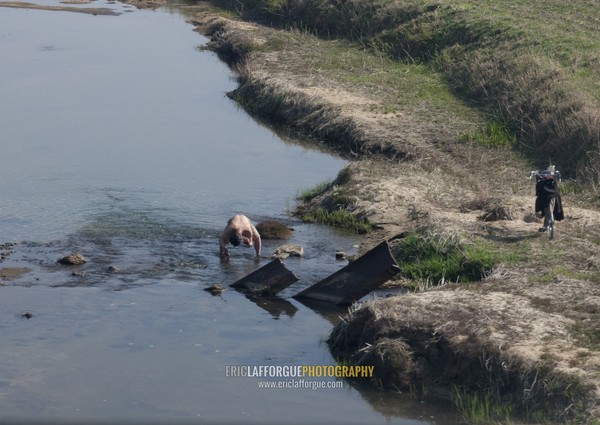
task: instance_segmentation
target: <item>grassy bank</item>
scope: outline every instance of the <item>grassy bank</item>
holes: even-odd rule
[[[469,322],[474,320],[468,293],[461,293],[458,297],[447,292],[428,292],[418,294],[406,295],[402,305],[391,299],[369,302],[350,313],[349,317],[334,328],[328,341],[332,351],[350,364],[374,365],[379,386],[397,391],[408,391],[415,381],[437,392],[441,389],[452,394],[453,401],[468,423],[511,423],[517,417],[539,423],[587,423],[585,414],[590,388],[571,376],[553,368],[550,359],[532,364],[504,347],[495,346],[487,333],[494,322],[503,324],[503,332],[515,332],[521,334],[523,325],[515,316],[522,313],[543,323],[542,315],[531,316],[525,300],[507,296],[501,298],[487,294],[480,294],[482,301],[491,304],[501,303],[506,310],[499,309],[482,311],[476,317],[480,327],[469,326]],[[557,317],[559,329],[563,322]],[[447,307],[441,304],[451,302]]]
[[[366,236],[364,249],[389,237],[403,273],[395,283],[416,291],[409,295],[371,302],[352,312],[330,337],[332,353],[344,361],[377,363],[377,382],[391,389],[423,383],[454,389],[457,409],[503,416],[508,412],[492,408],[492,403],[510,403],[510,411],[532,418],[593,424],[600,410],[600,341],[600,289],[598,281],[600,266],[600,216],[594,169],[594,113],[599,98],[595,62],[595,10],[581,0],[567,6],[556,3],[486,2],[356,1],[239,1],[232,3],[228,11],[193,21],[212,38],[207,47],[216,51],[238,72],[240,87],[229,94],[258,119],[311,136],[313,145],[332,147],[351,161],[335,180],[306,191],[297,212],[320,222],[345,226],[354,220],[374,229]],[[533,214],[533,183],[527,179],[530,169],[548,165],[549,155],[564,173],[581,179],[565,182],[566,219],[558,224],[556,240],[550,242],[537,232],[540,221]],[[473,398],[482,391],[484,399]]]
[[[295,214],[306,222],[319,223],[345,229],[360,234],[365,234],[373,230],[373,225],[364,217],[358,217],[355,212],[357,199],[350,191],[339,188],[349,181],[351,177],[348,168],[344,168],[333,182],[323,182],[312,188],[310,188],[298,195],[297,199],[303,203],[296,209]],[[307,207],[317,199],[317,207]]]
[[[600,31],[598,6],[583,0],[565,3],[557,0],[525,2],[515,1],[480,1],[476,2],[408,0],[403,1],[327,0],[219,0],[215,2],[237,10],[243,17],[315,34],[324,39],[343,38],[364,47],[398,67],[398,72],[415,72],[443,79],[443,92],[447,92],[485,113],[492,126],[499,125],[509,133],[504,139],[517,150],[538,163],[547,163],[551,157],[566,174],[595,185],[599,183],[600,97]],[[408,87],[419,92],[412,99],[422,99],[429,97],[427,83],[419,82]],[[371,74],[365,83],[379,84]],[[398,86],[401,82],[387,80],[387,85]],[[397,109],[391,104],[383,107],[390,111]],[[411,71],[406,71],[401,65],[411,65]]]

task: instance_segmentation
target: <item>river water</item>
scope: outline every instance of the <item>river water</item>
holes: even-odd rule
[[[323,340],[344,311],[318,312],[292,299],[291,295],[344,266],[333,257],[336,249],[356,254],[358,237],[325,227],[298,223],[288,215],[298,192],[333,178],[346,162],[259,125],[224,95],[236,85],[228,68],[212,53],[197,48],[207,41],[192,30],[183,16],[172,10],[142,11],[126,5],[96,2],[91,7],[109,7],[120,15],[106,16],[0,7],[0,242],[14,244],[0,268],[23,268],[27,272],[16,278],[4,279],[0,291],[0,423],[11,420],[30,422],[257,423],[359,423],[414,424],[453,423],[443,409],[418,403],[411,396],[373,390],[333,378],[227,377],[228,366],[276,366],[335,365]],[[228,285],[269,261],[254,259],[252,249],[232,248],[230,262],[219,262],[217,239],[229,216],[241,212],[256,221],[278,219],[295,228],[290,242],[304,246],[306,258],[285,260],[300,280],[274,300],[253,300],[232,289],[216,297],[202,289],[216,283]],[[55,260],[74,251],[84,253],[89,263],[71,269],[57,264]],[[341,388],[259,388],[264,382],[290,386],[332,386],[338,381]],[[264,254],[269,255],[281,241],[265,241]]]

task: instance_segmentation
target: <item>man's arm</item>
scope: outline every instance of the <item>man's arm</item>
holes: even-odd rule
[[[221,260],[229,256],[229,253],[226,247],[227,242],[229,238],[229,233],[226,228],[219,240],[220,256]]]
[[[252,229],[252,232],[256,254],[259,258],[261,254],[261,237],[254,225],[251,225]]]

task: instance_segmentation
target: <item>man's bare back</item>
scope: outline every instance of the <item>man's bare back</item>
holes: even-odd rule
[[[246,216],[240,214],[234,216],[228,220],[227,225],[224,230],[222,235],[219,240],[220,250],[220,258],[223,259],[228,257],[229,253],[226,246],[229,243],[237,247],[241,242],[248,246],[254,246],[257,257],[260,257],[261,249],[261,237],[257,230],[251,222]]]

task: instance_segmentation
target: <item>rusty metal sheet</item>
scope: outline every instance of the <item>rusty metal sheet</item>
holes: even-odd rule
[[[328,277],[295,295],[294,298],[308,298],[330,302],[340,305],[350,305],[381,285],[399,272],[399,268],[390,250],[389,244],[386,240],[353,262]]]
[[[289,270],[285,267],[280,259],[275,259],[269,263],[230,285],[233,288],[244,290],[250,293],[266,295],[274,295],[286,288],[299,279]]]

